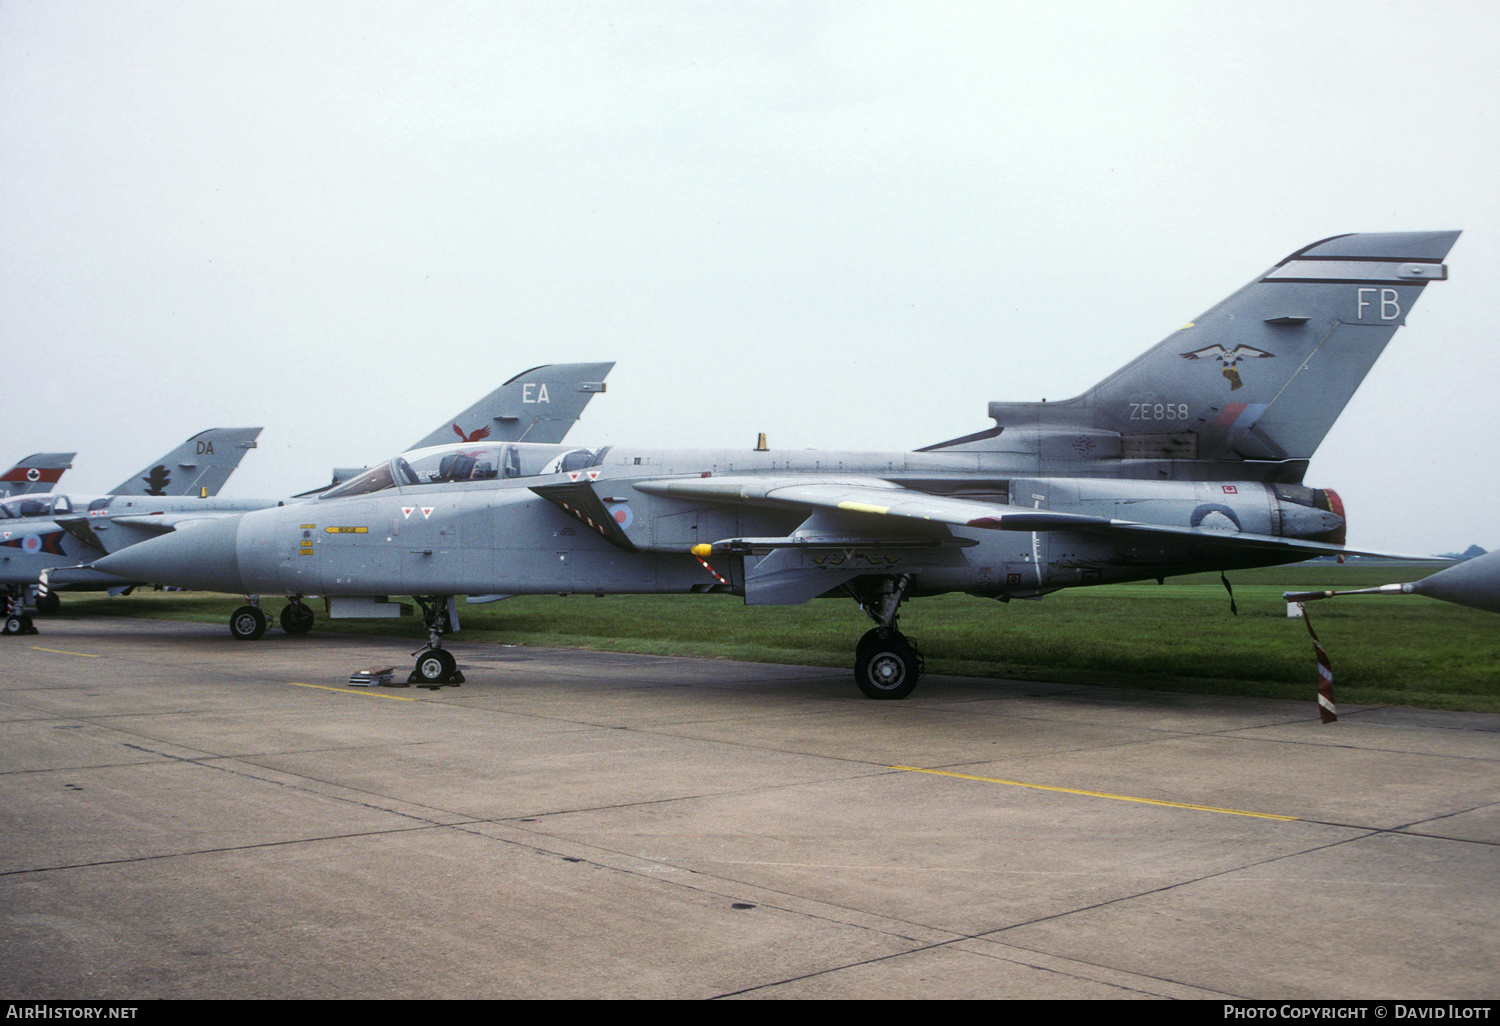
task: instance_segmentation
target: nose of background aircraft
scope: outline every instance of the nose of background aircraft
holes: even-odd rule
[[[106,556],[92,564],[93,568],[127,580],[194,589],[238,593],[243,593],[237,547],[237,535],[242,515],[228,515],[220,517],[185,522],[168,534],[133,545]]]

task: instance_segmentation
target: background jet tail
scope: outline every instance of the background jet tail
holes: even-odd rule
[[[547,443],[561,442],[595,394],[605,391],[604,381],[614,362],[545,365],[533,368],[510,379],[450,421],[441,425],[410,447],[414,449],[470,441],[521,441]]]
[[[51,491],[65,470],[71,468],[71,462],[76,453],[43,453],[30,455],[20,461],[0,478],[0,496],[6,496]]]
[[[256,440],[262,427],[210,429],[193,436],[178,447],[116,486],[109,494],[116,495],[193,496],[214,496],[223,487],[248,450],[256,447]]]
[[[1058,403],[992,403],[988,409],[998,428],[931,448],[1019,450],[1023,439],[1042,465],[1064,461],[1135,461],[1262,462],[1263,477],[1296,482],[1316,449],[1429,282],[1447,277],[1444,259],[1460,233],[1448,232],[1350,234],[1326,239],[1299,250],[1084,394]],[[1219,475],[1201,464],[1196,470],[1178,467],[1173,476]]]
[[[561,443],[594,395],[606,391],[604,381],[615,362],[541,365],[513,377],[443,425],[409,446],[407,450],[478,441]],[[296,495],[297,499],[316,495],[358,475],[369,467],[334,467],[330,483]]]

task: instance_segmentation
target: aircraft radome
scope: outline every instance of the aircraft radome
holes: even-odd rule
[[[6,588],[6,616],[0,633],[34,632],[24,606],[28,592],[43,579],[35,604],[40,613],[56,612],[62,590],[127,591],[140,582],[116,577],[81,565],[163,533],[181,516],[219,515],[282,505],[287,499],[213,499],[261,428],[205,431],[103,496],[42,495],[0,504],[0,587]],[[542,364],[511,378],[415,443],[421,447],[452,439],[560,442],[594,396],[605,390],[604,380],[614,363]],[[296,603],[282,613],[282,626],[292,632],[309,630],[313,621],[311,611]],[[364,467],[334,470],[334,484],[363,472]]]
[[[1336,235],[1299,250],[1090,390],[1063,402],[989,404],[993,427],[907,452],[668,450],[484,442],[413,451],[365,472],[305,505],[175,523],[170,533],[96,561],[97,570],[155,583],[252,595],[325,596],[333,614],[374,610],[395,594],[415,597],[430,632],[411,679],[432,685],[458,679],[441,634],[457,626],[455,595],[479,601],[524,593],[648,593],[733,592],[750,604],[791,604],[839,594],[855,600],[875,624],[855,645],[855,680],[870,698],[904,698],[922,674],[922,659],[898,628],[898,610],[907,598],[959,591],[1005,601],[1080,586],[1285,563],[1346,551],[1344,508],[1336,492],[1303,484],[1307,461],[1429,282],[1446,279],[1444,260],[1459,232]],[[236,637],[258,636],[254,611],[252,604],[231,619]]]

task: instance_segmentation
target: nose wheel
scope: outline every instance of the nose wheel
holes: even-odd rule
[[[28,614],[20,613],[6,616],[0,628],[0,633],[7,635],[33,635],[38,633],[34,627],[31,618]]]
[[[434,690],[445,685],[457,686],[465,682],[465,676],[457,669],[455,657],[441,646],[441,634],[456,628],[450,598],[413,596],[423,610],[424,620],[429,632],[428,644],[417,653],[416,664],[406,683]]]
[[[424,652],[417,658],[415,668],[409,679],[409,683],[432,688],[452,683],[461,683],[463,679],[462,674],[457,670],[455,657],[445,649],[433,649]]]
[[[33,625],[31,616],[24,611],[26,588],[11,587],[5,590],[5,615],[0,627],[0,634],[8,635],[33,635],[38,633]]]

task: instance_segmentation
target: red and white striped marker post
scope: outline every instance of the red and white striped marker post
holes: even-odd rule
[[[1315,650],[1318,667],[1319,680],[1318,685],[1318,706],[1322,723],[1336,722],[1338,718],[1333,696],[1331,661],[1313,629],[1304,604],[1296,603],[1301,611]]]

